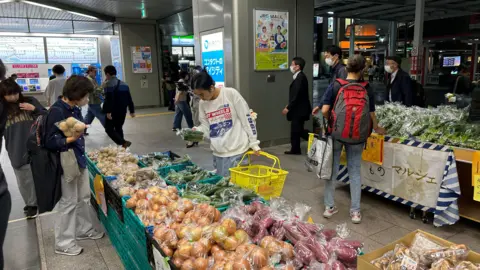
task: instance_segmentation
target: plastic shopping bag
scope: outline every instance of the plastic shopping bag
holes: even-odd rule
[[[68,151],[62,152],[60,154],[60,159],[63,171],[63,176],[66,182],[68,183],[70,182],[80,175],[80,172],[76,157],[73,150],[69,149]]]
[[[333,141],[331,136],[327,135],[322,135],[315,138],[311,148],[309,150],[307,159],[305,163],[308,171],[314,171],[319,179],[330,180],[332,175],[333,167]]]

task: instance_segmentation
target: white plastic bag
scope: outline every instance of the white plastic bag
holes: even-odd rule
[[[318,135],[320,136],[315,138],[310,149],[305,163],[308,171],[314,171],[319,179],[326,180],[330,180],[332,175],[333,167],[333,141],[331,136],[327,135]]]

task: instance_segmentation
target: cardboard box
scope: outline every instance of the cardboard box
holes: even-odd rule
[[[383,247],[371,252],[364,255],[359,256],[357,260],[357,269],[362,270],[376,270],[380,269],[370,263],[371,261],[380,257],[387,252],[394,249],[396,245],[402,243],[407,246],[411,246],[414,238],[417,232],[421,232],[431,240],[435,242],[440,245],[446,246],[450,246],[454,244],[463,244],[461,243],[453,243],[441,238],[426,232],[419,230],[417,230],[410,233],[398,240]],[[467,256],[467,260],[476,263],[480,263],[480,254],[470,251]]]

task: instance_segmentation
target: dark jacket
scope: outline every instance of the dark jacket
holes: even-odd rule
[[[339,62],[333,67],[332,66],[331,74],[331,78],[330,83],[332,83],[336,81],[336,79],[344,79],[344,81],[347,77],[348,73],[346,70],[346,66],[343,63]]]
[[[131,114],[135,112],[134,105],[131,95],[129,87],[125,82],[121,81],[117,89],[117,85],[119,81],[116,77],[112,77],[110,80],[105,83],[104,87],[105,95],[105,99],[104,103],[103,108],[104,113],[117,113],[126,114],[128,108]]]
[[[73,149],[79,166],[82,170],[86,168],[85,145],[84,137],[83,135],[73,143],[67,144],[65,135],[55,124],[70,117],[73,117],[80,121],[83,121],[83,119],[80,108],[76,107],[77,106],[72,107],[60,98],[50,108],[47,115],[46,130],[46,135],[45,148],[51,151],[62,152],[68,151],[69,149]]]
[[[393,82],[391,82],[391,73],[388,77],[388,82],[386,90],[386,100],[390,102],[399,102],[408,107],[413,106],[414,93],[412,87],[412,82],[409,74],[401,69],[399,69],[395,77]]]
[[[303,72],[299,72],[295,80],[291,83],[289,93],[289,102],[287,108],[289,111],[287,115],[287,121],[297,120],[308,121],[312,110],[311,104],[309,98],[309,91],[308,80],[306,76]]]
[[[5,129],[5,127],[7,119],[7,115],[5,107],[1,101],[0,104],[0,138],[3,137]],[[4,194],[8,191],[8,185],[2,168],[0,164],[0,196]],[[1,153],[2,144],[2,140],[0,139],[0,151]]]
[[[4,135],[6,144],[5,146],[8,153],[13,168],[19,168],[29,163],[30,161],[27,149],[27,141],[30,134],[30,130],[37,117],[46,113],[46,109],[33,97],[25,97],[25,102],[31,104],[36,107],[34,111],[20,111],[20,113],[13,117],[11,116],[7,116]]]

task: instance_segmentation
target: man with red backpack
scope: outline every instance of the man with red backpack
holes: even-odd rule
[[[362,154],[366,140],[370,136],[372,129],[379,134],[384,134],[385,130],[379,126],[375,114],[374,94],[367,82],[363,81],[363,71],[365,67],[365,61],[362,55],[354,55],[349,58],[346,69],[348,73],[346,79],[337,79],[324,95],[322,113],[325,118],[329,119],[329,132],[332,136],[333,140],[333,169],[332,178],[326,182],[324,197],[325,208],[324,217],[329,218],[338,212],[334,200],[335,185],[340,163],[341,152],[344,147],[347,155],[347,165],[350,182],[351,203],[350,214],[353,223],[357,224],[361,222],[362,217],[360,211],[361,189],[361,168]]]

